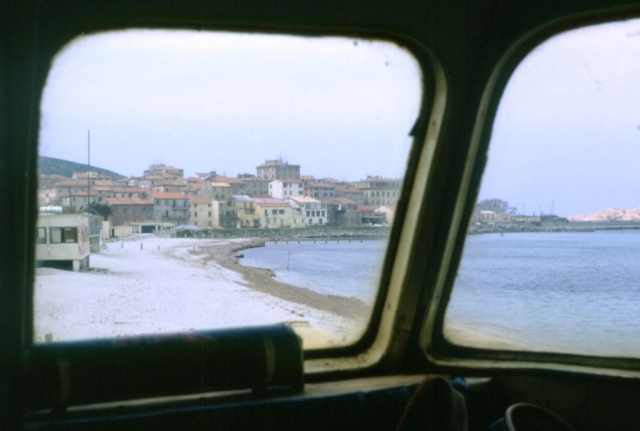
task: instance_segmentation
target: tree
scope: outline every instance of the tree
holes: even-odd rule
[[[501,199],[494,198],[492,199],[486,199],[481,201],[476,204],[477,209],[480,211],[492,211],[498,213],[508,213],[513,215],[517,213],[517,207],[509,207],[509,202]]]
[[[91,202],[87,208],[89,213],[94,214],[101,215],[106,222],[111,214],[112,214],[113,210],[110,205],[96,202]]]

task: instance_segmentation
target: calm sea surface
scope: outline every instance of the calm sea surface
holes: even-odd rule
[[[527,233],[475,235],[468,237],[446,319],[450,321],[540,346],[545,350],[602,355],[640,356],[640,231],[633,230],[574,233]]]
[[[617,356],[640,356],[640,230],[573,233],[519,233],[474,235],[468,238],[446,318],[448,322],[537,346],[542,350]],[[386,242],[381,240],[335,242],[313,241],[267,243],[267,247],[245,250],[241,264],[271,269],[280,281],[329,294],[357,297],[369,304],[373,303]]]
[[[243,265],[270,269],[274,271],[278,280],[290,284],[311,289],[326,294],[357,298],[372,306],[377,290],[377,285],[387,240],[361,240],[319,241],[307,241],[271,242],[267,242],[265,247],[243,250],[244,258],[239,261]]]

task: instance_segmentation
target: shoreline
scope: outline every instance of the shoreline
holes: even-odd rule
[[[366,304],[357,298],[319,293],[307,288],[293,285],[276,280],[274,272],[268,269],[240,265],[237,253],[246,249],[264,247],[266,241],[271,240],[252,239],[240,242],[212,245],[200,246],[199,250],[208,254],[209,258],[225,268],[242,275],[246,283],[240,283],[254,290],[271,295],[283,300],[307,306],[344,317],[349,318],[363,319],[369,316],[370,308]]]
[[[446,322],[444,329],[444,336],[446,340],[453,344],[472,348],[498,350],[525,351],[537,351],[532,344],[528,344],[520,340],[515,341],[514,337],[509,337],[502,334],[499,335],[486,330],[480,330],[475,328],[471,328],[461,323],[454,323]]]
[[[197,231],[192,231],[186,230],[178,232],[178,238],[210,239],[211,240],[231,240],[260,239],[266,241],[330,240],[353,239],[351,240],[377,239],[388,238],[390,234],[390,226],[363,226],[359,227],[343,228],[324,226],[316,227],[268,229],[266,228],[248,229],[201,229]]]
[[[91,256],[91,270],[78,272],[46,267],[37,268],[34,286],[34,341],[43,342],[48,338],[54,341],[62,341],[169,333],[281,323],[291,326],[303,337],[306,348],[319,348],[348,344],[357,340],[368,324],[371,308],[359,299],[324,294],[278,281],[271,270],[240,265],[237,254],[245,249],[264,246],[265,241],[260,239],[212,240],[158,238],[151,235],[139,235],[118,243],[110,243],[108,248]],[[445,336],[463,345],[480,346],[486,344],[499,348],[528,350],[532,348],[518,340],[457,325],[448,325]]]
[[[357,299],[330,296],[278,282],[268,270],[243,266],[238,263],[236,254],[243,249],[264,245],[263,240],[216,240],[161,238],[148,234],[142,234],[111,243],[91,256],[91,267],[88,271],[76,272],[48,266],[37,267],[34,285],[34,342],[113,338],[149,334],[187,332],[200,329],[215,329],[275,324],[279,323],[289,325],[302,335],[307,349],[349,344],[356,340],[367,324],[370,309]]]
[[[555,225],[553,224],[543,224],[539,226],[530,224],[515,224],[505,223],[492,226],[470,226],[467,231],[467,235],[476,235],[498,233],[577,233],[603,231],[628,230],[636,230],[640,229],[640,221],[629,221],[623,222],[617,221],[604,221],[600,222],[586,221],[572,221]]]

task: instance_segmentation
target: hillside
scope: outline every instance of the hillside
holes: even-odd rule
[[[75,172],[87,172],[87,164],[78,163],[60,159],[43,156],[39,156],[39,175],[59,175],[71,178]],[[112,171],[105,169],[91,166],[91,170],[99,173],[107,175],[114,180],[118,180],[126,177],[124,176]]]
[[[574,216],[566,217],[571,221],[640,221],[640,207],[630,209],[612,208],[604,209],[594,213],[586,215]]]

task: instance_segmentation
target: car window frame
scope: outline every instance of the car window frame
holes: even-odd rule
[[[343,37],[385,41],[396,44],[413,56],[422,74],[422,96],[418,117],[411,133],[413,140],[408,156],[407,167],[397,206],[394,224],[391,228],[378,287],[378,292],[367,327],[359,340],[350,345],[310,350],[305,351],[305,372],[310,375],[361,370],[375,366],[388,352],[397,308],[387,308],[388,303],[399,301],[403,281],[399,279],[394,282],[397,286],[393,290],[389,287],[394,269],[398,267],[397,258],[400,241],[410,241],[411,231],[407,224],[407,214],[410,200],[416,196],[416,176],[422,184],[426,181],[430,160],[420,161],[425,150],[433,152],[437,141],[437,128],[430,128],[428,137],[427,125],[430,121],[440,123],[444,112],[444,76],[441,72],[436,85],[438,63],[434,55],[425,47],[411,37],[393,32],[373,31],[346,31],[340,28],[333,31],[329,28],[313,32],[308,29],[295,29],[274,33],[272,29],[257,26],[250,29],[253,33],[276,34],[287,34],[304,37]],[[146,22],[135,26],[124,26],[120,24],[107,27],[86,28],[83,33],[64,33],[45,42],[46,48],[40,49],[48,54],[38,57],[38,68],[42,83],[39,89],[41,98],[50,67],[56,55],[77,37],[111,31],[126,30],[134,28],[178,30],[197,30],[196,26],[187,23],[178,27]],[[211,25],[198,30],[234,32],[244,32],[246,28]],[[33,316],[29,320],[29,333],[33,333]],[[439,103],[436,103],[436,88],[440,89]],[[29,302],[33,303],[33,290],[29,291]],[[417,295],[417,286],[411,295]],[[405,253],[403,259],[409,259],[409,255]],[[417,221],[417,212],[414,217]]]
[[[420,335],[420,346],[432,368],[444,372],[471,372],[486,375],[495,375],[506,370],[531,371],[557,371],[573,373],[595,372],[608,375],[630,377],[640,377],[640,359],[557,353],[494,349],[486,349],[457,345],[450,342],[444,336],[444,318],[461,259],[468,228],[476,201],[487,160],[493,123],[502,97],[510,79],[517,68],[528,55],[541,44],[561,33],[582,28],[640,17],[640,7],[629,6],[562,17],[545,23],[526,33],[506,49],[494,68],[485,86],[467,157],[461,186],[458,194],[451,227],[449,231],[445,254],[422,325]]]

